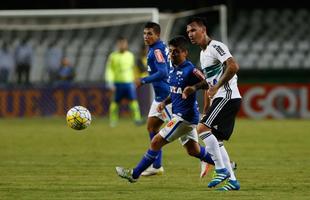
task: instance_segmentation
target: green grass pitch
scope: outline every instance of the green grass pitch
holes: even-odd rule
[[[310,120],[251,120],[237,119],[235,131],[230,141],[225,143],[232,159],[238,163],[236,174],[241,184],[241,190],[232,192],[219,192],[206,188],[211,176],[199,180],[200,165],[197,159],[188,156],[177,140],[164,148],[164,158],[165,174],[161,176],[142,178],[135,184],[131,184],[117,176],[115,172],[115,166],[133,167],[141,158],[149,144],[145,126],[137,127],[130,121],[125,119],[115,128],[110,128],[106,119],[93,119],[91,126],[82,131],[74,131],[66,126],[64,118],[37,118],[33,119],[0,119],[0,200],[38,199],[43,200],[58,199],[69,200],[74,199],[93,200],[100,199],[113,200],[120,199],[129,200],[133,199],[137,200],[224,199],[230,200],[287,199],[310,199]]]

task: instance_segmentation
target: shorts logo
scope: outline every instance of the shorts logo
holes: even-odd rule
[[[172,120],[168,122],[167,125],[168,128],[172,127],[175,123],[175,120]]]

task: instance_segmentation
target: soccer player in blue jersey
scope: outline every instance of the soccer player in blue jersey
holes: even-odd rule
[[[172,111],[173,115],[171,120],[154,136],[151,142],[150,147],[146,152],[142,159],[134,169],[129,169],[121,167],[116,167],[116,171],[119,176],[126,179],[132,183],[137,181],[142,172],[146,169],[155,161],[159,154],[162,147],[167,144],[179,138],[180,141],[187,150],[188,154],[206,162],[214,164],[210,155],[206,152],[204,147],[200,146],[198,142],[198,136],[196,130],[196,125],[198,124],[199,118],[198,104],[196,98],[196,93],[193,93],[185,99],[182,98],[182,92],[185,87],[194,85],[204,80],[204,75],[199,70],[195,68],[191,62],[187,60],[188,51],[186,47],[187,42],[184,36],[178,36],[169,41],[169,54],[173,67],[170,71],[168,80],[171,93],[165,100],[158,104],[157,110],[160,112],[164,109],[167,104],[172,104]]]
[[[155,98],[152,103],[148,116],[147,123],[147,129],[149,133],[150,141],[158,133],[161,127],[171,116],[171,106],[167,106],[161,113],[157,111],[158,104],[165,99],[166,99],[169,94],[169,86],[167,81],[168,77],[168,73],[170,66],[168,59],[168,49],[166,45],[160,38],[160,34],[161,30],[159,24],[152,22],[147,22],[144,27],[143,36],[145,45],[149,46],[148,50],[147,59],[148,70],[149,76],[136,80],[136,86],[139,87],[145,84],[152,84],[155,94]],[[162,151],[160,150],[157,158],[151,166],[141,174],[144,176],[149,176],[163,173],[164,169],[162,166]]]

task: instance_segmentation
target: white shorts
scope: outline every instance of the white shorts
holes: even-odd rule
[[[172,104],[170,104],[166,105],[163,111],[158,113],[157,108],[160,103],[161,102],[156,102],[155,99],[152,103],[148,116],[149,117],[157,117],[161,119],[162,121],[166,122],[170,121],[170,120],[172,117]]]
[[[198,143],[198,135],[196,129],[197,124],[192,124],[186,121],[182,118],[176,115],[173,115],[173,118],[161,129],[159,133],[163,138],[169,142],[171,142],[179,138],[180,141],[182,145],[183,145],[187,143],[190,138]]]

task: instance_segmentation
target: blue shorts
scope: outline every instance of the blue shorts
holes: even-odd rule
[[[122,99],[135,100],[137,99],[136,89],[134,84],[132,83],[115,83],[115,90],[116,88],[115,95],[115,102],[119,103]]]

